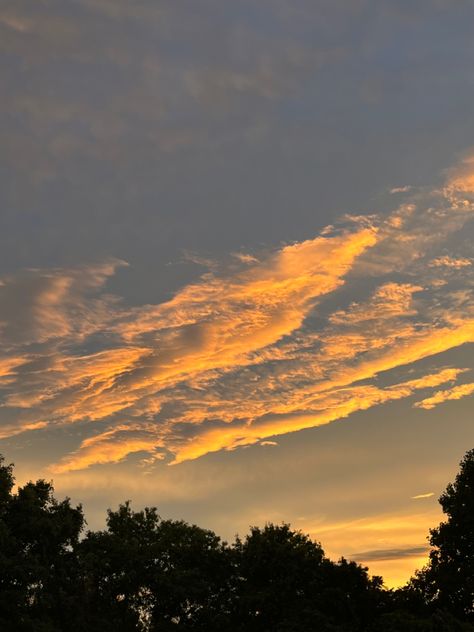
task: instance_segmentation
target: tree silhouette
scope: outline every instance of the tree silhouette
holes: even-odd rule
[[[106,531],[90,532],[78,547],[88,585],[88,628],[93,624],[102,630],[170,630],[189,629],[206,631],[223,629],[227,619],[231,571],[231,555],[229,550],[213,532],[179,521],[162,520],[153,507],[135,513],[127,502],[116,511],[109,510]]]
[[[325,557],[322,547],[300,531],[293,531],[288,524],[278,525],[268,524],[262,529],[254,526],[244,541],[237,540],[234,546],[237,556],[239,582],[236,620],[240,622],[242,631],[299,632],[315,629],[322,631],[351,630],[365,630],[366,623],[375,614],[382,583],[381,578],[370,579],[366,569],[355,563],[342,559],[336,564]]]
[[[320,591],[322,587],[321,567],[324,559],[324,553],[320,545],[311,541],[308,537],[298,532],[292,531],[288,525],[277,526],[269,524],[263,529],[254,526],[243,542],[238,538],[234,546],[238,571],[238,580],[237,619],[241,622],[242,630],[269,630],[289,629],[289,622],[298,630],[298,622],[306,619],[307,611],[311,606],[311,601]]]
[[[71,610],[77,607],[77,572],[78,568],[75,550],[84,521],[82,507],[71,508],[69,498],[59,502],[54,498],[52,485],[44,480],[25,484],[16,494],[12,493],[14,481],[11,465],[4,465],[4,460],[0,455],[0,630],[5,631],[57,631],[67,629]]]
[[[428,601],[440,608],[444,608],[455,615],[470,620],[474,620],[474,450],[469,450],[460,463],[460,470],[453,483],[449,484],[439,500],[447,519],[430,531],[430,543],[432,547],[429,564],[418,576],[414,582],[416,589],[424,591]]]
[[[432,548],[429,565],[401,590],[384,590],[382,578],[368,576],[368,569],[343,558],[335,563],[326,557],[320,544],[287,524],[252,527],[249,534],[229,545],[212,532],[184,522],[161,519],[154,507],[135,512],[127,501],[115,511],[109,510],[104,530],[83,534],[84,518],[81,506],[72,507],[69,500],[56,501],[52,484],[42,480],[28,483],[14,492],[13,468],[0,457],[0,632],[167,632],[185,630],[207,632],[473,632],[474,556],[474,449],[465,455],[455,481],[439,499],[448,519],[430,532]]]

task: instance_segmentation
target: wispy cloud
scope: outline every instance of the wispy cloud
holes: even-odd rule
[[[40,3],[29,1],[23,3],[7,0],[0,10],[0,50],[7,58],[12,70],[5,73],[4,97],[0,106],[2,116],[21,116],[23,126],[12,126],[5,138],[9,165],[36,180],[55,178],[73,156],[86,156],[89,160],[114,162],[116,166],[132,165],[146,154],[175,152],[184,147],[222,143],[231,135],[251,134],[256,129],[264,129],[269,104],[302,92],[308,76],[313,76],[323,67],[339,63],[345,52],[340,45],[325,44],[320,49],[313,39],[307,41],[288,28],[288,16],[281,18],[277,10],[268,11],[269,20],[252,23],[252,3],[222,12],[213,2],[203,2],[200,12],[187,12],[177,5],[154,2],[129,3],[117,0],[84,0],[70,7],[59,0],[51,0],[47,11]],[[74,89],[67,78],[81,67],[88,79],[88,89]],[[54,95],[46,87],[59,59],[62,66],[56,69]],[[222,125],[223,115],[238,120],[238,132],[230,124]],[[305,31],[306,22],[292,19],[297,34]],[[317,25],[317,14],[307,16]]]
[[[378,549],[352,554],[351,557],[354,561],[367,563],[369,562],[378,561],[399,560],[405,558],[418,558],[421,556],[426,556],[429,549],[425,546],[417,546],[415,547],[407,547],[396,549]]]
[[[459,269],[472,265],[472,260],[467,258],[455,258],[445,255],[432,260],[429,265],[433,267],[446,267],[450,268]]]
[[[430,498],[434,496],[434,492],[426,492],[428,493],[424,493],[413,496],[410,498],[413,500],[425,499]]]
[[[474,393],[474,383],[466,383],[468,384],[457,385],[450,389],[438,391],[432,396],[424,399],[421,401],[416,403],[415,406],[426,410],[430,410],[438,405],[451,400],[458,400],[471,395]]]
[[[395,187],[389,190],[390,194],[405,193],[407,193],[411,191],[412,187],[409,185],[405,185],[403,186]]]
[[[315,238],[253,255],[231,255],[228,262],[216,263],[197,282],[184,286],[167,303],[129,307],[107,291],[107,281],[124,262],[117,260],[74,269],[31,270],[1,279],[0,290],[2,353],[0,357],[1,405],[11,421],[1,430],[4,437],[40,427],[44,432],[71,423],[80,424],[83,439],[75,452],[66,455],[53,467],[57,473],[120,460],[133,452],[148,453],[148,458],[182,462],[218,450],[259,443],[269,445],[277,435],[327,424],[360,411],[447,384],[449,388],[426,397],[415,405],[424,408],[474,393],[473,384],[455,384],[467,368],[447,366],[436,360],[428,371],[419,362],[474,340],[474,303],[471,289],[474,279],[469,265],[450,265],[467,257],[441,254],[448,244],[455,254],[457,234],[474,215],[468,160],[451,172],[444,188],[415,193],[412,199],[386,216],[347,217]]]
[[[382,575],[388,587],[400,586],[407,580],[416,568],[420,568],[426,563],[429,548],[426,539],[427,525],[435,523],[440,517],[438,509],[434,507],[431,511],[420,513],[404,512],[375,514],[352,520],[336,522],[324,519],[301,521],[303,530],[309,532],[312,537],[324,543],[326,552],[331,557],[343,556],[357,561],[363,564],[370,564],[370,573]]]

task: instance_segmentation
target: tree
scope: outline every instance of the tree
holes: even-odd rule
[[[448,519],[431,531],[430,564],[401,590],[384,591],[382,577],[369,577],[368,569],[343,558],[336,563],[326,558],[320,544],[286,524],[251,528],[249,535],[229,546],[214,533],[182,521],[162,520],[154,507],[134,512],[128,502],[108,512],[106,529],[81,536],[85,524],[81,506],[71,507],[70,500],[56,501],[52,484],[43,480],[28,483],[14,492],[13,468],[0,457],[0,631],[5,632],[143,632],[191,630],[198,632],[375,632],[462,632],[474,629],[469,620],[474,620],[474,449],[465,455],[458,475],[439,500]]]
[[[453,483],[449,484],[439,500],[447,519],[430,531],[430,543],[432,547],[428,566],[418,574],[414,581],[415,588],[423,592],[428,602],[435,606],[446,610],[456,616],[474,621],[474,449],[467,452],[460,464],[460,470]]]
[[[22,632],[59,631],[69,627],[71,609],[77,608],[78,596],[75,549],[84,521],[81,507],[72,508],[68,499],[59,502],[54,498],[52,485],[44,480],[29,483],[18,489],[17,494],[12,493],[14,481],[11,465],[6,466],[0,455],[0,630]]]
[[[307,535],[291,530],[288,524],[279,525],[268,524],[262,529],[252,526],[250,534],[242,541],[237,538],[234,548],[237,566],[237,594],[235,619],[241,623],[241,630],[277,631],[302,629],[303,621],[306,620],[312,594],[316,594],[321,587],[321,569],[324,553],[320,545],[311,541]]]
[[[319,609],[334,621],[350,630],[367,630],[367,626],[377,615],[383,600],[382,596],[383,580],[380,576],[369,577],[368,568],[342,558],[337,563],[324,559],[324,588],[318,598]]]
[[[154,507],[135,512],[127,502],[116,511],[108,511],[107,529],[101,532],[89,532],[80,546],[80,556],[88,589],[87,597],[88,629],[123,631],[134,630],[184,630],[219,631],[227,629],[230,596],[231,558],[229,548],[212,532],[181,521],[162,520]]]
[[[377,596],[381,589],[381,578],[370,579],[365,568],[344,559],[335,564],[325,557],[322,547],[300,531],[293,531],[288,524],[278,525],[268,524],[262,529],[254,526],[244,541],[236,540],[238,590],[236,603],[238,615],[234,618],[242,625],[235,629],[262,632],[305,632],[309,630],[333,632],[347,630],[366,630],[365,624],[376,612]]]

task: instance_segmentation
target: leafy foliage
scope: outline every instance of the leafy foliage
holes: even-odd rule
[[[61,630],[68,628],[71,607],[76,607],[78,562],[76,549],[84,523],[82,507],[71,508],[69,499],[59,502],[54,498],[52,485],[42,480],[31,482],[18,490],[17,494],[11,494],[14,482],[11,465],[5,466],[2,457],[0,463],[0,630],[22,631]]]
[[[459,617],[474,621],[474,450],[469,450],[461,462],[460,469],[453,484],[449,484],[439,500],[442,508],[447,517],[438,527],[431,530],[430,543],[432,547],[429,565],[419,573],[414,583],[416,588],[422,592],[430,603],[445,609]]]
[[[193,630],[199,632],[457,632],[472,630],[474,583],[474,449],[464,456],[459,474],[439,500],[448,519],[432,530],[430,562],[402,590],[384,590],[382,577],[369,577],[367,569],[344,558],[335,563],[326,557],[320,544],[286,524],[251,528],[248,536],[229,545],[212,532],[181,521],[162,520],[154,507],[134,512],[128,500],[115,511],[109,510],[105,530],[85,533],[82,506],[72,507],[69,499],[56,501],[52,484],[40,479],[14,491],[13,467],[0,458],[0,631],[5,632],[108,632]]]

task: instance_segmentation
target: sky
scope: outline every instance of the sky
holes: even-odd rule
[[[0,12],[0,453],[14,463],[18,483],[41,477],[54,481],[56,494],[83,503],[89,528],[103,528],[107,508],[131,498],[134,507],[156,506],[162,517],[188,520],[231,540],[254,525],[285,521],[320,542],[329,557],[355,559],[391,586],[401,585],[426,562],[428,530],[441,520],[438,497],[457,472],[459,460],[474,443],[474,105],[474,5],[469,0],[176,0],[2,0]]]

